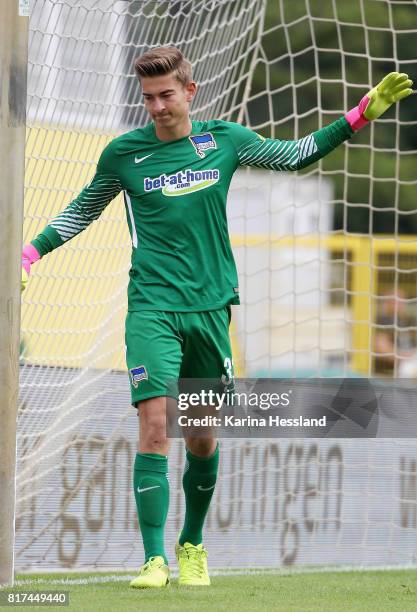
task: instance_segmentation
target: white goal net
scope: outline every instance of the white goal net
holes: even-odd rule
[[[176,44],[192,62],[199,92],[191,112],[196,119],[219,118],[242,122],[264,135],[285,139],[300,138],[342,115],[390,70],[405,71],[417,80],[415,3],[384,0],[306,0],[298,3],[287,0],[130,0],[31,0],[28,88],[24,241],[29,242],[89,182],[101,151],[113,136],[147,123],[132,60],[154,45]],[[321,162],[296,175],[244,169],[236,173],[229,199],[229,225],[240,278],[242,305],[233,311],[232,336],[237,374],[248,376],[415,376],[413,349],[417,350],[417,222],[415,153],[417,116],[408,99]],[[89,229],[37,263],[23,298],[21,347],[16,526],[16,570],[35,570],[67,568],[131,568],[141,563],[143,556],[131,482],[136,446],[137,416],[131,406],[124,360],[124,323],[131,244],[122,200],[118,197]],[[416,443],[390,440],[239,440],[222,441],[220,477],[207,522],[206,540],[212,567],[254,567],[413,564],[416,552],[417,508]],[[177,440],[169,456],[171,501],[167,532],[169,558],[184,515],[181,481],[185,452]],[[377,335],[391,345],[380,350]]]

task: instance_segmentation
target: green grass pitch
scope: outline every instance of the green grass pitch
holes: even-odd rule
[[[214,576],[210,587],[179,587],[174,578],[169,588],[154,590],[135,590],[128,587],[129,576],[125,574],[74,574],[20,575],[13,590],[69,590],[70,604],[65,607],[50,606],[46,607],[32,606],[28,610],[70,610],[86,612],[124,612],[130,610],[156,612],[211,610],[216,611],[265,611],[300,612],[326,611],[333,612],[360,612],[417,611],[417,570],[385,570],[381,571],[353,571],[293,573],[267,573],[240,575]]]

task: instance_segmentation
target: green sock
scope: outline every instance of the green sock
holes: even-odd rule
[[[183,477],[183,487],[185,495],[186,506],[185,519],[183,528],[179,538],[179,542],[182,546],[186,541],[196,546],[202,542],[202,530],[214,490],[217,476],[219,459],[219,445],[211,456],[205,458],[197,457],[187,450],[186,456],[187,460],[186,466]]]
[[[169,503],[169,485],[167,477],[168,461],[166,456],[157,454],[136,453],[133,483],[138,517],[145,553],[145,563],[151,557],[162,556],[167,564],[168,562],[164,547],[164,531]]]

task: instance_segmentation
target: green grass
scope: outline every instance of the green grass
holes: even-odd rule
[[[151,611],[156,612],[211,610],[232,612],[255,611],[310,612],[314,611],[345,612],[362,612],[417,611],[417,571],[411,570],[385,571],[324,572],[284,574],[276,573],[254,574],[234,576],[212,577],[212,587],[178,587],[174,579],[170,587],[158,590],[136,590],[128,588],[128,580],[105,582],[105,574],[68,574],[68,580],[85,579],[101,576],[102,582],[81,585],[53,583],[65,579],[65,575],[30,575],[18,576],[16,580],[24,580],[24,584],[19,584],[12,590],[68,590],[70,594],[70,607],[50,606],[46,607],[32,606],[28,610],[71,610],[85,612]]]

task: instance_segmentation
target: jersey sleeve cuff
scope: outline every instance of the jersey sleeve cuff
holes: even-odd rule
[[[351,138],[354,132],[348,121],[346,119],[344,115],[337,120],[314,133],[314,137],[319,150],[322,156],[333,150],[343,142]]]
[[[31,243],[36,249],[40,255],[42,257],[51,251],[61,246],[64,242],[56,230],[51,226],[46,226],[45,228]]]

